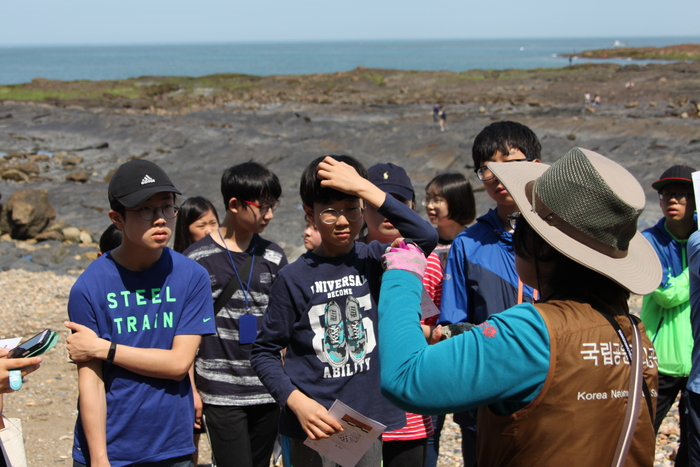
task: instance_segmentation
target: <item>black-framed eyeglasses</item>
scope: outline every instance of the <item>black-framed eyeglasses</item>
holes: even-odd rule
[[[136,212],[142,220],[147,221],[152,221],[158,214],[159,209],[164,218],[168,219],[172,219],[176,217],[180,207],[176,205],[167,205],[165,206],[143,206],[137,209],[125,209],[125,211]]]
[[[357,207],[353,207],[346,209],[338,210],[330,208],[324,210],[317,214],[323,223],[328,225],[332,225],[336,223],[341,214],[350,222],[355,222],[361,220],[363,216],[364,209]]]
[[[669,201],[667,200],[675,199],[680,202],[685,202],[689,198],[694,198],[694,192],[667,192],[659,191],[658,194],[660,200],[664,200]]]
[[[521,211],[516,211],[512,212],[506,216],[509,221],[511,229],[515,230],[516,226],[518,220],[521,215]]]
[[[487,181],[491,180],[495,178],[495,176],[489,168],[488,170],[488,166],[481,166],[481,167],[474,169],[474,171],[480,181]],[[534,160],[533,158],[526,158],[522,159],[508,160],[502,162],[506,163],[511,162],[530,162]]]
[[[281,202],[278,200],[268,203],[257,203],[249,201],[244,201],[246,204],[257,207],[259,209],[260,215],[264,217],[267,214],[268,210],[272,210],[273,213],[279,206]]]
[[[431,204],[436,207],[442,205],[445,201],[445,199],[440,197],[426,197],[422,200],[422,204],[425,208],[426,207]]]

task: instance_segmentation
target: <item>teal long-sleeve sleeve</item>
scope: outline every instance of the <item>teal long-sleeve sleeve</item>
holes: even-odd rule
[[[410,412],[428,414],[452,413],[489,405],[497,414],[504,415],[517,411],[535,398],[544,384],[549,366],[550,353],[549,336],[545,322],[534,307],[529,304],[519,305],[492,317],[487,321],[469,331],[432,346],[427,345],[419,325],[420,311],[421,283],[417,277],[405,271],[393,270],[386,272],[383,277],[379,303],[379,350],[382,392],[392,403]]]

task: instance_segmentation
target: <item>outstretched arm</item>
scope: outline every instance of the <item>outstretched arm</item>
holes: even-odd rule
[[[148,377],[181,380],[186,376],[194,360],[195,354],[201,340],[201,335],[175,335],[171,349],[141,348],[117,344],[113,363],[132,372]],[[75,332],[67,338],[67,347],[71,359],[79,363],[88,361],[92,359],[107,360],[111,342],[105,339],[99,338],[94,331],[87,327],[73,322],[64,322],[65,326]]]

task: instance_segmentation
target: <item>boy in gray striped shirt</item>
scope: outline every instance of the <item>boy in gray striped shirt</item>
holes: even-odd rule
[[[267,308],[270,289],[279,270],[287,264],[286,256],[278,245],[263,239],[260,235],[271,220],[281,194],[281,187],[278,178],[266,168],[254,162],[247,162],[227,169],[222,176],[221,187],[226,213],[220,228],[189,247],[184,254],[197,262],[209,272],[215,306],[217,334],[203,338],[195,362],[195,380],[211,440],[213,454],[218,467],[268,467],[277,432],[279,407],[261,383],[250,364],[250,350]],[[195,393],[195,409],[199,399]]]

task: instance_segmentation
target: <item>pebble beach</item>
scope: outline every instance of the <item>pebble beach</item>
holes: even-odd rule
[[[77,372],[74,364],[70,363],[65,346],[65,338],[69,334],[62,323],[67,319],[66,308],[70,289],[77,278],[77,274],[58,274],[51,271],[33,272],[17,269],[11,269],[0,273],[0,338],[19,336],[29,337],[48,327],[62,335],[56,347],[47,353],[40,369],[27,377],[23,387],[20,391],[4,396],[5,406],[4,415],[9,418],[18,418],[22,420],[26,451],[29,467],[43,467],[49,465],[72,465],[71,454],[74,424],[77,413]],[[673,466],[672,457],[678,445],[678,419],[677,404],[674,405],[662,425],[657,441],[655,467]],[[448,415],[441,437],[439,467],[459,467],[463,465],[461,458],[461,437],[459,428]],[[207,465],[212,457],[205,439],[200,442],[201,455],[200,464]],[[632,297],[631,310],[638,310],[641,303],[641,297]]]

